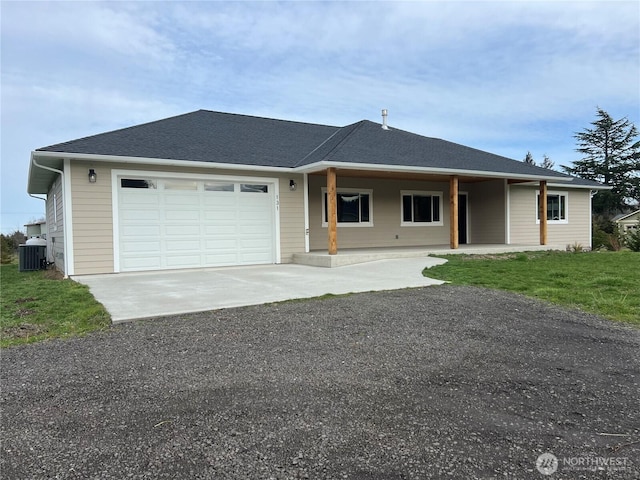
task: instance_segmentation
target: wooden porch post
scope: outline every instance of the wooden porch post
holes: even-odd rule
[[[458,199],[459,190],[458,187],[458,176],[450,176],[450,249],[457,249],[459,245],[459,241],[458,220],[459,216]]]
[[[327,205],[328,235],[328,252],[331,256],[337,254],[337,207],[336,174],[336,169],[332,167],[327,169]]]
[[[547,245],[547,185],[546,181],[540,181],[539,204],[539,215],[540,237],[540,245]]]

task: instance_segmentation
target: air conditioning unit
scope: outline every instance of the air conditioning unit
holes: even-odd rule
[[[19,272],[40,270],[46,268],[46,245],[19,245]]]

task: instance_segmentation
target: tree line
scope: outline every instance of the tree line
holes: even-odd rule
[[[576,151],[583,155],[580,159],[572,162],[571,166],[560,166],[566,174],[598,182],[611,187],[611,190],[600,190],[594,195],[592,205],[594,214],[603,216],[609,219],[620,213],[626,213],[638,208],[640,204],[640,142],[636,126],[625,117],[615,120],[605,111],[598,107],[596,117],[591,126],[573,135],[577,142]],[[545,153],[539,166],[552,169],[554,164]],[[531,154],[528,151],[523,161],[528,164],[537,165]]]

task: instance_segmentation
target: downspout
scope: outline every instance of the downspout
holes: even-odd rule
[[[68,237],[68,222],[66,218],[63,218],[64,222],[64,238],[63,242],[64,252],[63,260],[64,266],[64,277],[68,279],[68,274],[69,270],[68,265],[68,251],[67,247]],[[37,167],[46,170],[51,171],[60,175],[61,183],[61,189],[62,197],[63,201],[66,201],[65,193],[65,189],[64,172],[61,170],[39,164],[37,162],[33,156],[32,158],[32,164]],[[39,198],[38,196],[33,198]]]

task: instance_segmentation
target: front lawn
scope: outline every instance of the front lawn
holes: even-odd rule
[[[19,272],[16,264],[0,266],[0,307],[0,328],[1,336],[0,343],[2,347],[32,342],[48,338],[79,335],[95,330],[107,328],[110,324],[110,316],[101,304],[96,301],[87,287],[68,279],[62,279],[59,273],[52,271]]]
[[[431,278],[449,281],[455,284],[473,285],[516,292],[566,306],[578,308],[614,320],[627,322],[640,326],[640,253],[630,252],[603,252],[573,253],[544,251],[494,255],[437,255],[448,260],[446,264],[426,269],[422,273]]]

